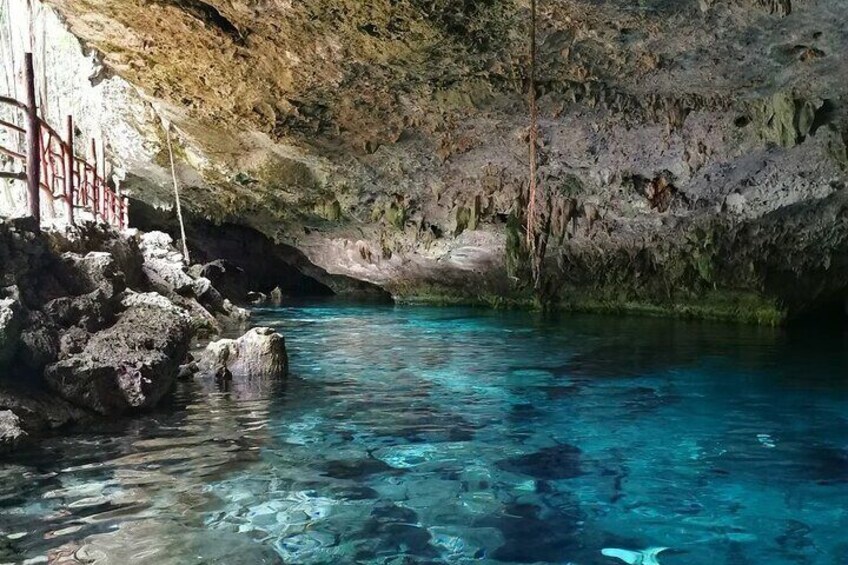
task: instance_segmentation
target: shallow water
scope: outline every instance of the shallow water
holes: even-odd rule
[[[257,311],[256,323],[275,325],[287,336],[293,375],[286,384],[245,383],[229,391],[183,382],[173,402],[151,415],[58,437],[0,464],[0,563],[49,555],[99,563],[499,563],[623,563],[602,550],[669,547],[657,557],[660,564],[848,564],[848,334],[805,329],[792,332],[635,318],[568,317],[552,320],[530,314],[458,309],[342,306],[330,303]]]

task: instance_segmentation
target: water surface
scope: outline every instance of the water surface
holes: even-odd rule
[[[569,316],[551,320],[527,313],[499,313],[480,310],[336,305],[329,303],[257,311],[256,323],[277,326],[287,337],[293,374],[286,383],[246,382],[221,391],[212,384],[181,383],[174,400],[154,413],[55,437],[0,464],[0,562],[70,558],[94,563],[364,563],[373,564],[478,563],[623,563],[602,550],[668,547],[658,558],[661,564],[848,564],[848,336],[840,331],[799,330],[795,332],[635,318]]]

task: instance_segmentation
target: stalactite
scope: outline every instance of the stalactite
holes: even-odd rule
[[[537,0],[531,0],[529,83],[528,89],[530,121],[528,140],[529,150],[529,172],[528,195],[526,214],[526,245],[530,263],[530,274],[533,292],[541,308],[546,307],[548,300],[544,282],[544,260],[546,252],[548,233],[550,226],[550,216],[540,216],[538,205],[539,196],[538,175],[538,136],[539,132],[538,121],[537,88]]]

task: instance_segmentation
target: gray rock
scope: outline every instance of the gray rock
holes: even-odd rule
[[[183,295],[192,291],[194,286],[194,281],[185,271],[182,263],[153,257],[145,257],[143,269],[154,289],[163,294],[170,294],[174,293]]]
[[[238,339],[224,339],[210,343],[204,351],[198,364],[201,372],[208,375],[223,374],[227,371],[236,377],[251,377],[255,376],[279,378],[286,377],[288,370],[288,361],[284,338],[271,328],[254,328]]]
[[[218,299],[223,300],[214,288],[210,280],[204,277],[191,275],[191,270],[189,274],[194,277],[192,287],[194,295],[203,303],[203,300],[211,298],[216,301]],[[210,293],[214,291],[215,294],[211,297],[207,297],[207,293]]]
[[[155,251],[164,251],[165,253],[163,257],[172,251],[173,243],[171,236],[166,233],[159,231],[152,231],[141,234],[140,239],[140,248],[145,255],[149,254]]]
[[[183,257],[173,247],[173,241],[169,235],[162,232],[150,232],[142,235],[140,246],[144,259],[143,271],[156,291],[167,296],[175,293],[182,295],[191,294],[194,290],[195,280],[187,273]]]
[[[95,332],[113,323],[118,305],[118,296],[113,296],[110,289],[99,288],[89,293],[79,296],[65,296],[50,301],[43,306],[43,312],[49,316],[52,321],[63,328],[69,328],[73,326],[80,326],[91,332]]]
[[[175,295],[172,299],[174,303],[185,309],[191,320],[192,326],[196,333],[206,336],[214,334],[220,334],[222,330],[221,326],[218,320],[210,311],[205,308],[194,298]]]
[[[16,358],[16,364],[34,374],[40,375],[46,366],[58,359],[60,351],[60,345],[59,328],[43,312],[32,312],[28,317],[25,330],[21,333],[19,349]]]
[[[187,379],[191,377],[196,374],[199,370],[197,363],[193,361],[180,366],[178,374],[178,379],[182,380]]]
[[[65,359],[72,355],[80,353],[83,351],[91,336],[91,334],[84,329],[79,327],[72,327],[62,333],[59,340],[59,359]]]
[[[138,235],[134,230],[128,230],[122,233],[118,233],[111,230],[105,230],[93,224],[88,223],[50,232],[46,234],[50,239],[52,247],[60,253],[69,252],[84,256],[91,252],[105,252],[110,254],[115,262],[118,271],[122,273],[128,285],[133,288],[141,288],[148,283],[141,270],[143,259],[139,246]]]
[[[236,322],[245,322],[249,320],[251,315],[248,310],[232,304],[228,299],[224,299],[223,304],[223,309],[227,316],[227,317]]]
[[[66,263],[70,263],[74,272],[89,292],[98,288],[111,289],[111,294],[113,295],[123,291],[125,287],[122,274],[119,270],[116,261],[110,253],[102,252],[90,252],[83,257],[70,253],[64,254],[63,259]]]
[[[16,414],[8,410],[2,410],[0,413],[0,453],[12,449],[22,440],[27,436],[26,432],[22,429],[20,420]]]
[[[22,322],[22,309],[20,304],[14,298],[8,298],[4,299],[0,299],[0,365],[6,363],[14,354],[18,346]]]
[[[72,405],[49,391],[24,387],[20,384],[0,381],[0,410],[10,410],[19,418],[21,428],[28,433],[30,437],[39,432],[60,428],[74,422],[84,420],[90,417],[89,413]]]
[[[252,304],[259,305],[266,303],[268,301],[268,297],[265,293],[256,291],[252,291],[247,294],[247,301]]]
[[[237,301],[241,301],[245,300],[249,290],[250,281],[244,270],[237,266],[225,260],[217,260],[206,264],[201,267],[198,274],[210,280],[215,288],[226,298]]]
[[[92,336],[82,351],[49,366],[45,373],[45,379],[50,387],[69,402],[102,414],[118,414],[133,410],[153,407],[171,387],[176,379],[179,367],[186,355],[192,335],[190,319],[186,312],[162,296],[155,293],[141,294],[129,293],[122,302],[126,308],[113,326]]]

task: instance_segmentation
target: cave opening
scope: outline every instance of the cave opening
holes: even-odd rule
[[[240,302],[246,301],[250,292],[268,294],[278,287],[284,296],[294,298],[323,298],[335,296],[336,292],[327,284],[302,271],[309,261],[294,247],[275,242],[257,230],[246,226],[230,223],[215,224],[188,211],[185,215],[188,245],[193,262],[203,264],[217,263],[209,266],[210,274],[218,277],[216,282],[222,292]],[[130,223],[142,231],[162,231],[169,234],[176,241],[181,237],[175,211],[156,208],[140,200],[133,199],[131,207]],[[309,263],[310,268],[318,269]]]
[[[813,305],[789,320],[790,326],[827,329],[833,330],[848,329],[848,291],[843,291],[818,301]]]

